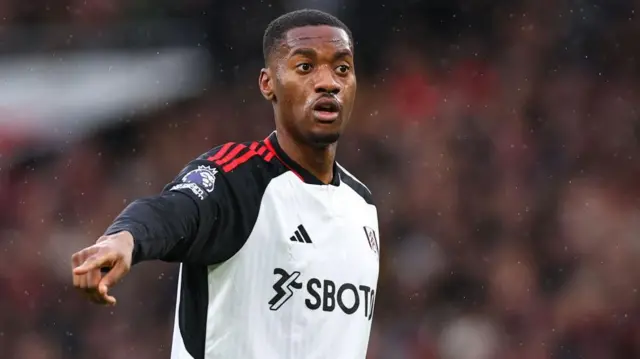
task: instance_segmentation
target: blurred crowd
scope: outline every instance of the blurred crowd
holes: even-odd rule
[[[345,6],[345,21],[354,27],[357,44],[356,60],[360,65],[357,103],[351,125],[339,146],[339,161],[374,191],[381,223],[381,274],[368,359],[599,359],[640,357],[640,185],[639,119],[640,81],[636,67],[639,51],[637,14],[632,1],[534,1],[494,2],[461,0],[444,2],[397,1],[394,5],[370,1],[371,17],[395,16],[388,30],[366,26]],[[272,131],[272,113],[255,88],[259,62],[259,35],[245,39],[231,33],[243,54],[258,54],[249,67],[243,61],[198,98],[174,104],[143,118],[127,118],[78,142],[62,144],[45,153],[20,158],[0,167],[0,359],[64,359],[169,358],[178,267],[162,263],[139,264],[114,293],[119,300],[117,307],[103,308],[90,305],[71,287],[70,254],[96,240],[124,206],[138,197],[157,194],[189,160],[220,142],[262,139]],[[45,1],[0,2],[0,18],[25,7],[46,19]],[[110,9],[118,0],[72,2],[76,5]],[[219,5],[240,15],[242,4]],[[244,18],[267,20],[256,14],[257,5],[246,5],[254,12]],[[213,54],[225,53],[212,45]]]

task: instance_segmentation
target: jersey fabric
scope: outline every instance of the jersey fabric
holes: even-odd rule
[[[262,141],[247,143],[228,143],[212,150],[191,162],[159,196],[137,200],[127,207],[108,229],[107,235],[127,229],[134,235],[134,263],[154,259],[181,263],[171,359],[364,359],[366,355],[376,294],[379,266],[379,241],[377,212],[368,189],[338,164],[334,163],[334,178],[330,184],[324,184],[291,159],[281,148],[275,132]]]

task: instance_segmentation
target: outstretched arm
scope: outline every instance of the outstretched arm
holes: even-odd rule
[[[115,304],[115,298],[108,295],[108,289],[117,283],[129,270],[132,265],[141,261],[157,259],[172,262],[182,262],[205,265],[216,262],[217,258],[223,258],[225,249],[224,241],[216,239],[219,229],[234,222],[230,205],[228,184],[207,161],[195,161],[187,167],[173,183],[160,195],[134,201],[118,216],[102,237],[92,246],[75,253],[72,258],[74,285],[88,295],[91,300],[103,304]],[[107,271],[103,277],[101,271]]]
[[[211,233],[214,221],[201,221],[200,216],[201,210],[196,202],[184,192],[169,191],[159,196],[137,200],[128,206],[115,220],[104,234],[110,235],[125,231],[130,232],[135,240],[133,244],[132,265],[147,260],[153,260],[157,259],[172,262],[183,262],[195,260],[192,248],[197,247],[196,241],[205,237],[204,233]],[[209,208],[207,215],[211,213]],[[198,236],[199,232],[204,234]]]

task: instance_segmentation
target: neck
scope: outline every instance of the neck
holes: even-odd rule
[[[321,147],[320,148],[301,143],[295,140],[292,136],[281,129],[277,129],[278,142],[285,153],[293,160],[316,177],[325,184],[331,183],[334,175],[333,171],[337,145],[336,143]]]

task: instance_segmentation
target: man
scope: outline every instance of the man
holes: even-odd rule
[[[115,304],[116,300],[107,292],[135,263],[155,259],[181,263],[172,352],[172,358],[261,358],[365,358],[368,343],[378,277],[378,220],[369,190],[335,162],[336,144],[350,117],[356,91],[352,36],[347,27],[333,16],[314,10],[302,10],[283,15],[268,26],[262,39],[266,67],[260,71],[259,86],[263,96],[273,104],[276,130],[263,141],[224,144],[193,160],[159,196],[135,201],[123,211],[96,244],[73,255],[73,284],[97,303]]]

